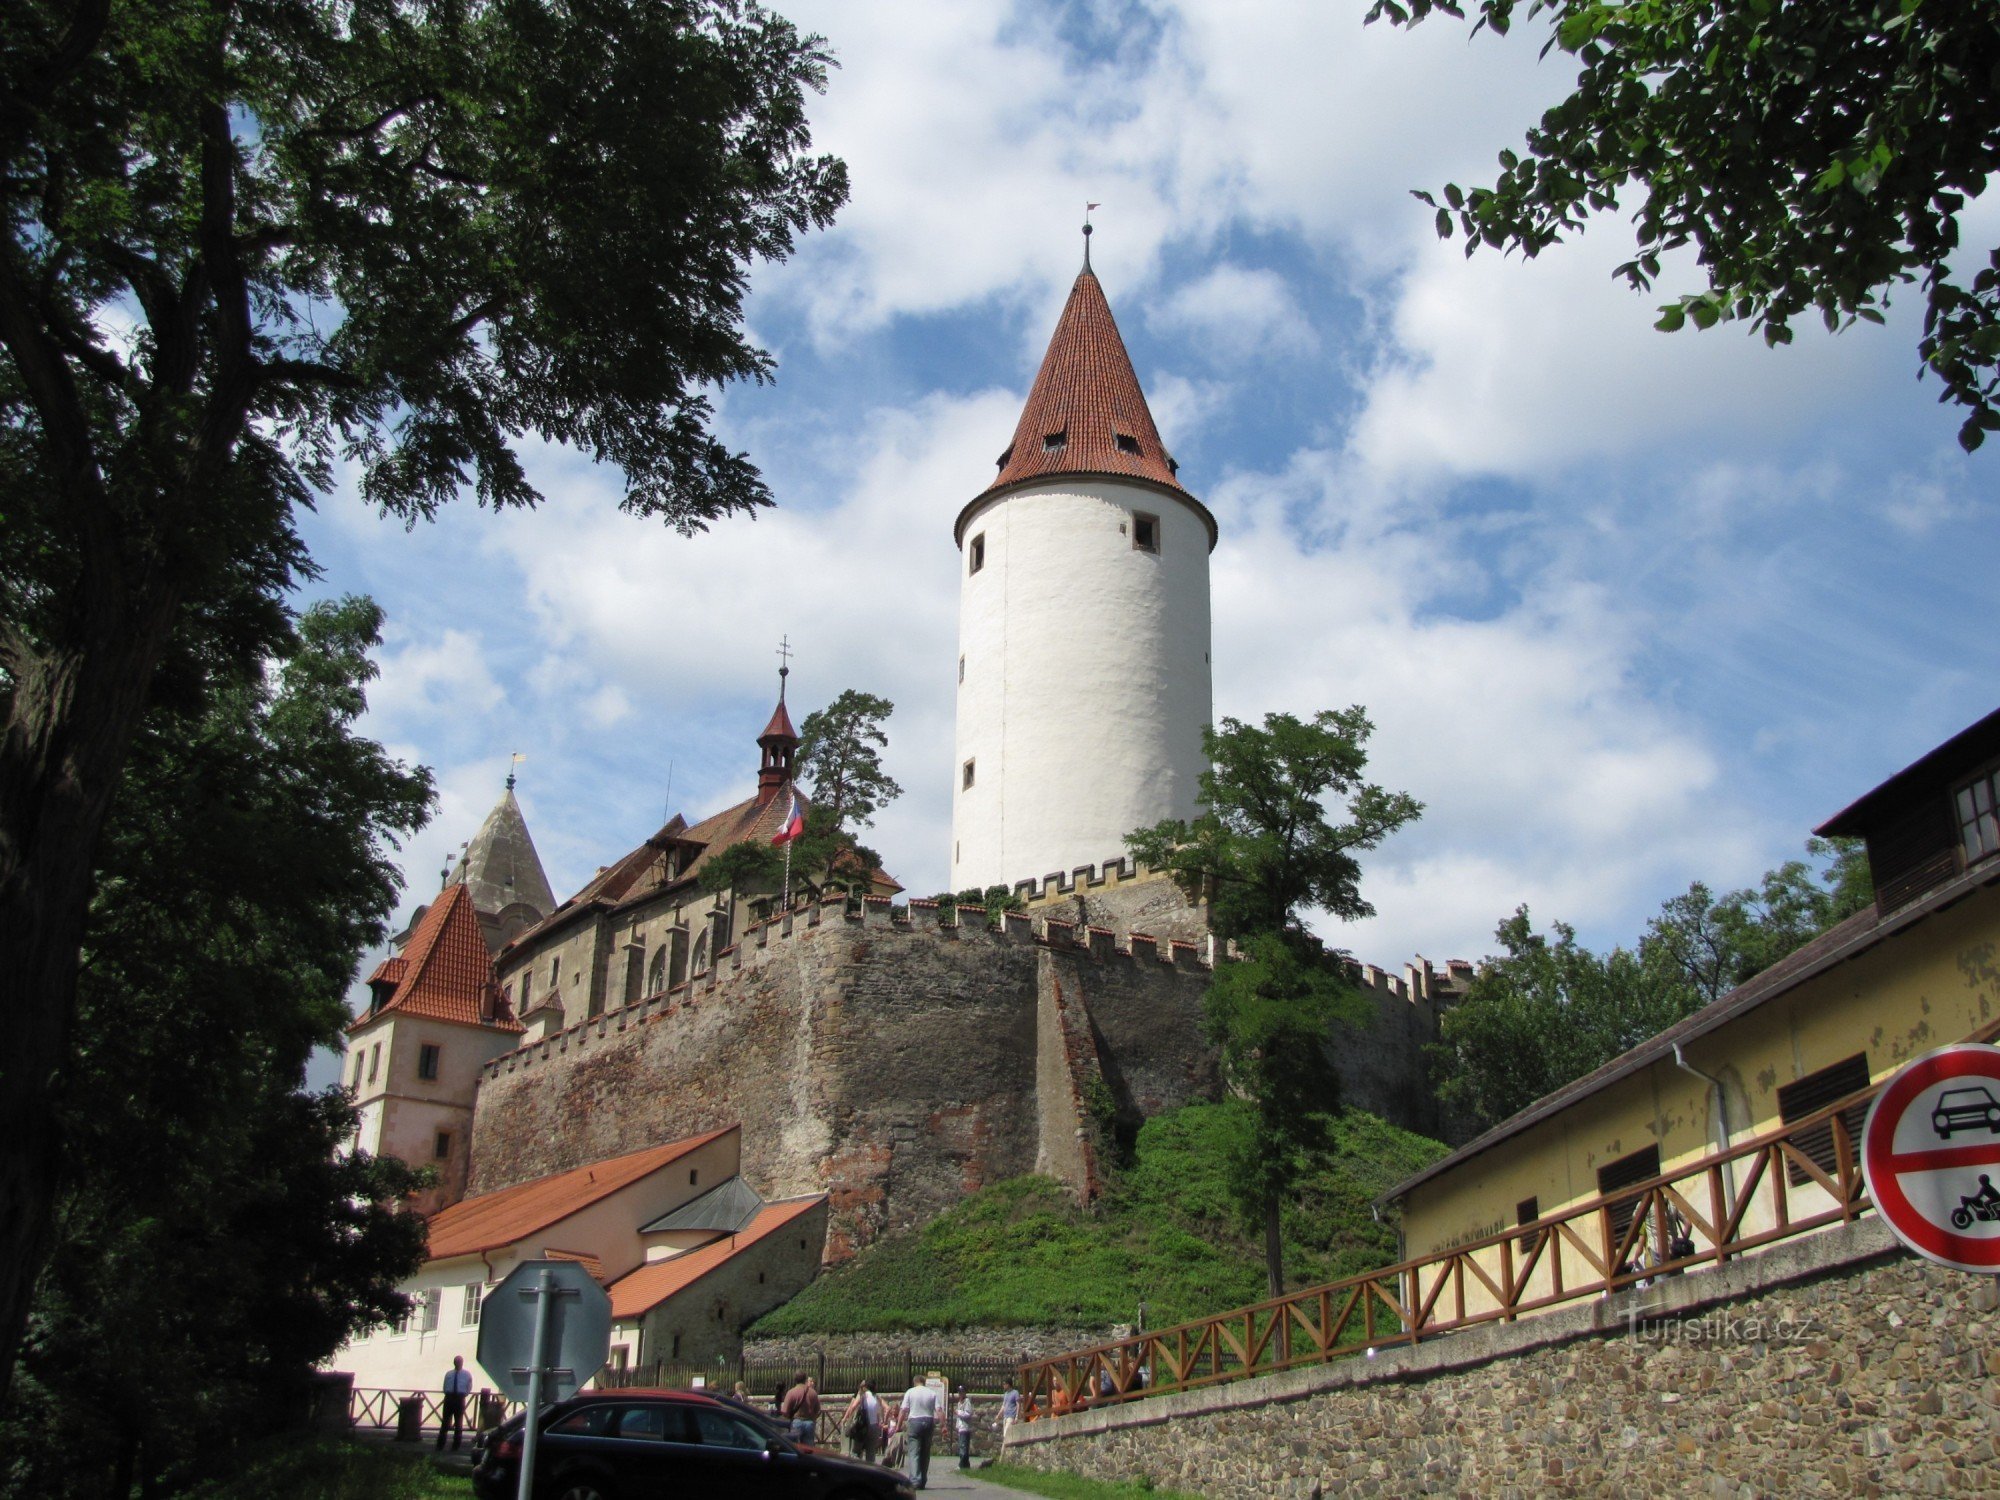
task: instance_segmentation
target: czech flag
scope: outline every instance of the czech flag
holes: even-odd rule
[[[789,794],[789,804],[782,827],[772,840],[773,846],[786,844],[800,836],[803,831],[803,809],[793,788]]]

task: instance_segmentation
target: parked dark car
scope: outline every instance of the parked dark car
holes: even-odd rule
[[[771,1500],[911,1500],[916,1490],[902,1474],[797,1444],[778,1433],[770,1419],[734,1403],[698,1392],[651,1390],[586,1391],[545,1408],[539,1421],[534,1500]],[[524,1439],[523,1419],[517,1416],[492,1433],[484,1444],[472,1478],[478,1500],[515,1500]]]

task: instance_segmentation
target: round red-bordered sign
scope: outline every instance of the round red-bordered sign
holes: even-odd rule
[[[1871,1202],[1903,1243],[1933,1262],[1964,1271],[2000,1274],[2000,1104],[2000,1047],[1962,1042],[1925,1054],[1903,1067],[1883,1086],[1867,1117],[1862,1136],[1862,1167]]]

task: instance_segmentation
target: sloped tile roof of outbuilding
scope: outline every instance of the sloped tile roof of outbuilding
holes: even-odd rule
[[[429,1221],[429,1259],[441,1259],[503,1248],[546,1228],[695,1151],[740,1129],[736,1125],[697,1136],[653,1147],[468,1198],[433,1215]]]
[[[646,1263],[609,1286],[614,1319],[637,1318],[781,1229],[826,1200],[824,1193],[767,1204],[742,1231],[691,1251],[662,1260]]]

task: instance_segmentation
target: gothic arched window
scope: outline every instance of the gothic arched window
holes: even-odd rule
[[[647,994],[659,994],[667,988],[667,972],[668,956],[666,948],[662,947],[654,953],[651,962],[647,982]]]

